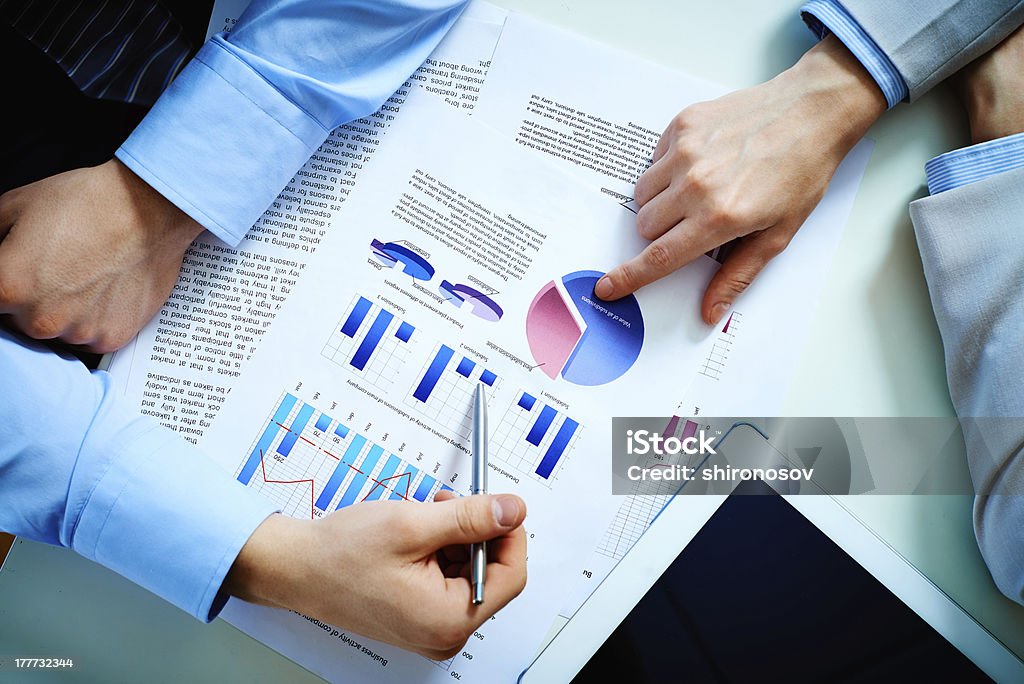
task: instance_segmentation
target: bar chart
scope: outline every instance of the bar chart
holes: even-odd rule
[[[493,390],[497,390],[500,380],[495,373],[474,360],[456,353],[454,349],[444,344],[437,344],[406,398],[406,403],[454,434],[465,439],[471,435],[473,395],[477,383],[482,383]]]
[[[386,450],[332,417],[289,393],[284,393],[235,475],[238,481],[278,504],[287,515],[315,518],[362,501],[389,500],[428,501],[439,489],[452,489],[397,455]]]
[[[506,411],[491,440],[491,454],[529,477],[549,486],[568,457],[583,428],[577,421],[528,392],[520,391],[515,402]]]
[[[397,317],[393,313],[362,296],[356,294],[322,350],[323,356],[385,391],[389,390],[415,344],[414,336],[415,327]]]

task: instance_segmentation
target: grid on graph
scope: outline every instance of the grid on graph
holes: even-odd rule
[[[313,518],[313,499],[316,494],[314,483],[326,482],[338,461],[329,455],[340,450],[340,437],[318,428],[313,419],[313,407],[285,394],[277,404],[271,418],[236,472],[236,478],[279,506],[286,515],[302,518]]]
[[[569,457],[575,444],[583,430],[582,426],[570,417],[526,392],[520,391],[512,405],[508,407],[492,436],[490,444],[490,454],[525,475],[549,487]]]
[[[671,499],[671,495],[645,495],[628,495],[619,508],[614,519],[606,530],[596,552],[613,559],[621,559],[648,527],[658,513]]]
[[[596,552],[613,559],[621,559],[625,554],[647,529],[658,514],[679,490],[680,484],[675,481],[643,482],[643,494],[634,493],[625,497],[617,512],[615,517],[606,530]],[[694,437],[699,427],[696,422],[672,416],[662,434],[663,437]],[[680,461],[679,465],[697,467],[702,456],[681,454],[676,460]],[[633,492],[640,492],[641,482],[633,484]],[[665,463],[663,459],[658,459],[658,463]]]
[[[236,479],[280,505],[284,512],[295,517],[314,518],[361,501],[387,499],[425,502],[439,489],[451,489],[417,466],[370,440],[289,393],[285,393],[276,405],[261,434],[236,472]]]
[[[739,328],[741,323],[742,315],[739,311],[733,311],[727,319],[714,342],[712,348],[699,369],[700,374],[715,380],[720,379],[726,367]]]
[[[500,378],[482,365],[465,356],[458,355],[450,346],[437,343],[431,356],[426,362],[405,399],[406,404],[437,423],[442,428],[462,439],[468,439],[472,431],[472,412],[475,389],[479,382],[488,386],[488,403],[500,384]]]
[[[386,309],[357,294],[335,327],[322,350],[323,356],[384,391],[389,391],[417,341],[414,327],[396,316]]]

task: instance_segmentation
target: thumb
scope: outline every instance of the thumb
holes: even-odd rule
[[[433,503],[422,507],[421,523],[423,527],[420,540],[434,550],[451,545],[476,543],[493,539],[508,533],[521,525],[526,515],[526,504],[520,497],[510,494],[495,495],[479,495],[465,496]]]
[[[781,226],[774,227],[751,234],[736,242],[720,268],[708,285],[702,304],[702,318],[710,325],[714,325],[720,321],[725,313],[761,272],[769,261],[784,250],[792,235]]]

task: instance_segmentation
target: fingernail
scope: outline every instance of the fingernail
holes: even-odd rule
[[[718,323],[729,307],[728,303],[720,302],[714,305],[711,310],[711,324],[713,325]]]
[[[612,295],[613,289],[613,284],[610,276],[606,275],[599,279],[599,280],[595,286],[594,291],[597,296],[604,299]]]
[[[515,523],[519,514],[519,504],[517,499],[512,496],[499,496],[494,499],[493,506],[493,510],[494,516],[498,524],[503,527],[509,527]]]

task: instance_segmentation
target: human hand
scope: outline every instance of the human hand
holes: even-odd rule
[[[606,300],[618,299],[666,275],[716,247],[740,237],[709,284],[702,303],[702,319],[713,325],[775,255],[783,251],[824,193],[839,163],[886,108],[884,96],[872,77],[836,38],[829,36],[805,54],[796,65],[766,83],[685,108],[669,125],[653,153],[653,164],[638,181],[634,195],[639,206],[636,225],[641,235],[652,242],[639,255],[612,270],[596,284],[595,295]]]
[[[970,124],[972,140],[975,144],[1017,133],[1024,132],[1024,27],[1020,27],[995,48],[966,67],[958,74],[958,93],[967,111]]]
[[[56,339],[100,353],[115,350],[129,341],[166,300],[177,278],[185,250],[204,228],[115,159],[101,165],[62,173],[0,195],[0,314],[7,314],[15,326],[34,339]]]
[[[294,610],[328,623],[441,661],[456,655],[475,630],[523,590],[526,580],[525,502],[513,495],[455,497],[446,491],[429,504],[394,501],[365,502],[341,509],[319,521],[299,520],[279,515],[270,516],[251,536],[234,563],[224,585],[228,593],[251,602]],[[486,540],[489,559],[486,570],[486,595],[484,604],[472,605],[467,545]]]

